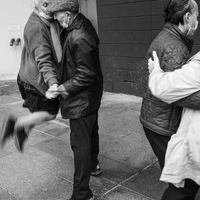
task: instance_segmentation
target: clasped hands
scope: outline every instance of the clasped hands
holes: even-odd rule
[[[65,86],[64,88],[64,85],[57,86],[59,85],[56,84],[52,84],[54,85],[51,85],[47,91],[45,93],[45,97],[48,99],[52,99],[56,98],[60,93],[62,97],[65,98],[67,98],[65,97],[69,94],[66,92]]]

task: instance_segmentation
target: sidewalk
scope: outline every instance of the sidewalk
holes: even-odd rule
[[[104,92],[103,99],[99,114],[100,140],[100,156],[99,154],[100,165],[103,171],[101,175],[97,177],[91,177],[90,186],[97,200],[148,200],[152,199],[159,200],[163,192],[168,185],[159,181],[160,171],[156,159],[139,123],[139,117],[141,102],[141,98],[128,95],[108,93]],[[73,155],[70,147],[69,138],[69,125],[67,120],[63,120],[59,114],[56,120],[38,126],[33,129],[26,144],[24,154],[20,154],[15,148],[13,140],[9,141],[6,145],[3,151],[0,151],[0,200],[65,200],[70,197],[72,191],[73,171]],[[13,111],[18,116],[29,113],[26,109],[22,108],[22,101],[15,82],[0,81],[0,128],[2,125],[3,116]],[[199,194],[196,199],[200,199]]]

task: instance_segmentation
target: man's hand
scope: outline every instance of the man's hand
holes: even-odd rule
[[[59,86],[57,91],[59,91],[59,92],[64,99],[66,99],[69,94],[66,90],[63,84]]]
[[[50,86],[48,90],[51,91],[57,91],[58,87],[58,84],[54,84]]]

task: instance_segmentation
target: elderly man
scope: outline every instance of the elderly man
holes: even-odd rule
[[[60,102],[62,118],[69,119],[71,132],[70,137],[71,147],[74,154],[74,162],[75,170],[74,174],[73,193],[70,200],[91,200],[95,198],[89,186],[90,175],[98,175],[101,171],[98,164],[99,143],[98,124],[98,112],[102,96],[103,88],[103,79],[99,57],[99,39],[93,26],[89,20],[82,14],[78,12],[79,8],[79,4],[78,0],[56,0],[46,8],[50,13],[54,13],[54,17],[66,31],[66,34],[63,46],[63,54],[60,79],[62,84],[58,88],[58,89],[62,96]]]

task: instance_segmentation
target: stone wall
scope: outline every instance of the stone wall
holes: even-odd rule
[[[149,46],[158,33],[158,32],[162,30],[164,24],[163,11],[164,5],[165,7],[169,0],[97,0],[97,9],[99,33],[101,45],[100,46],[100,52],[101,60],[104,76],[104,90],[109,92],[131,94],[138,96],[142,96],[143,88],[143,82],[144,70],[147,66],[145,57]],[[200,43],[200,38],[197,31],[196,37],[197,43]],[[195,46],[193,50],[193,53],[198,51],[199,47]]]

